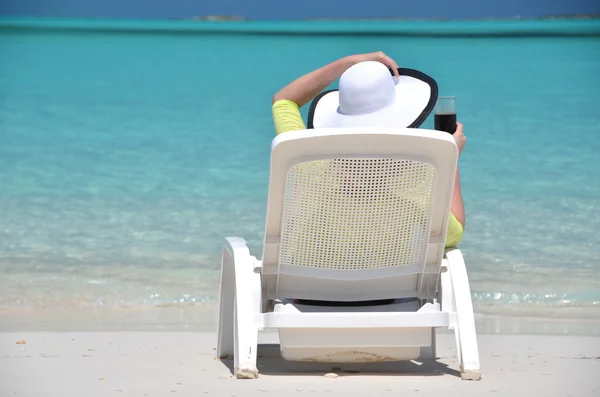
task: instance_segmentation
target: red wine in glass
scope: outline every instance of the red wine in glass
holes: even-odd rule
[[[457,122],[456,113],[456,97],[452,96],[439,96],[434,111],[434,126],[435,130],[442,131],[452,134],[456,131]]]

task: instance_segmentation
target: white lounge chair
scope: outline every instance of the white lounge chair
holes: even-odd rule
[[[260,261],[251,255],[245,241],[240,238],[227,238],[222,252],[222,271],[217,355],[222,358],[234,356],[234,373],[239,378],[257,378],[257,340],[259,329],[278,329],[282,356],[286,360],[341,363],[396,361],[435,357],[435,329],[439,327],[454,329],[462,379],[479,380],[481,376],[470,289],[462,253],[457,249],[444,249],[458,150],[451,135],[437,131],[418,129],[336,128],[288,132],[275,138],[272,143],[270,178],[263,257]],[[419,299],[382,305],[343,307],[298,304],[297,300],[346,301],[364,301],[412,297]]]

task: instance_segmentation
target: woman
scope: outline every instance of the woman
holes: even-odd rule
[[[400,76],[397,63],[381,51],[365,54],[357,54],[341,58],[301,77],[290,83],[274,95],[272,109],[276,133],[279,134],[290,131],[307,129],[300,113],[300,108],[311,101],[336,80],[340,79],[339,92],[324,95],[329,99],[323,101],[323,111],[317,110],[319,106],[311,106],[309,124],[316,120],[324,127],[369,125],[383,127],[418,127],[429,113],[435,101],[432,97],[437,97],[437,86],[434,82],[428,86],[428,76],[416,71],[405,69],[410,76]],[[450,247],[457,245],[461,241],[465,224],[465,213],[460,183],[460,175],[457,167],[451,206],[451,212],[445,246]],[[454,135],[460,156],[466,142],[461,123],[457,123],[457,128]],[[394,79],[389,79],[389,71],[385,72],[382,64],[393,72]],[[371,103],[365,103],[366,98],[374,98]],[[422,90],[411,95],[409,90]],[[384,97],[389,94],[390,100]],[[421,95],[427,90],[427,95]]]

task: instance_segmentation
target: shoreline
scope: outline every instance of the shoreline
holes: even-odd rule
[[[64,332],[68,331],[91,332],[123,331],[200,332],[216,332],[218,317],[218,304],[205,304],[197,306],[177,307],[119,308],[69,309],[0,309],[0,332]],[[557,318],[543,317],[533,311],[522,315],[488,312],[484,313],[475,311],[476,330],[480,334],[509,335],[511,334],[600,336],[600,320],[599,316]]]

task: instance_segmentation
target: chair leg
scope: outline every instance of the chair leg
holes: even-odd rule
[[[462,380],[481,380],[481,374],[478,347],[471,296],[467,273],[463,258],[461,253],[457,248],[446,252],[449,270],[456,313],[456,321],[455,332],[461,376]]]
[[[434,360],[437,358],[436,347],[436,329],[432,327],[431,332],[431,346],[421,347],[420,352],[419,359],[426,360]]]
[[[239,379],[254,379],[258,378],[257,360],[258,338],[258,327],[256,323],[256,315],[260,314],[262,305],[261,294],[261,279],[260,274],[254,272],[253,261],[254,259],[248,255],[247,260],[234,260],[234,273],[235,293],[233,314],[234,322],[234,374]]]
[[[222,359],[233,357],[234,351],[234,274],[233,258],[225,246],[222,253],[222,263],[221,282],[218,333],[217,356]]]
[[[252,325],[240,320],[239,312],[237,305],[237,300],[236,298],[234,321],[234,374],[237,379],[254,379],[258,378],[257,360],[258,338],[258,330]]]
[[[454,328],[458,354],[457,353],[462,380],[481,380],[481,373],[479,359],[478,348],[476,339],[469,338],[464,334],[468,334],[468,332],[462,333],[459,325],[459,327]]]

